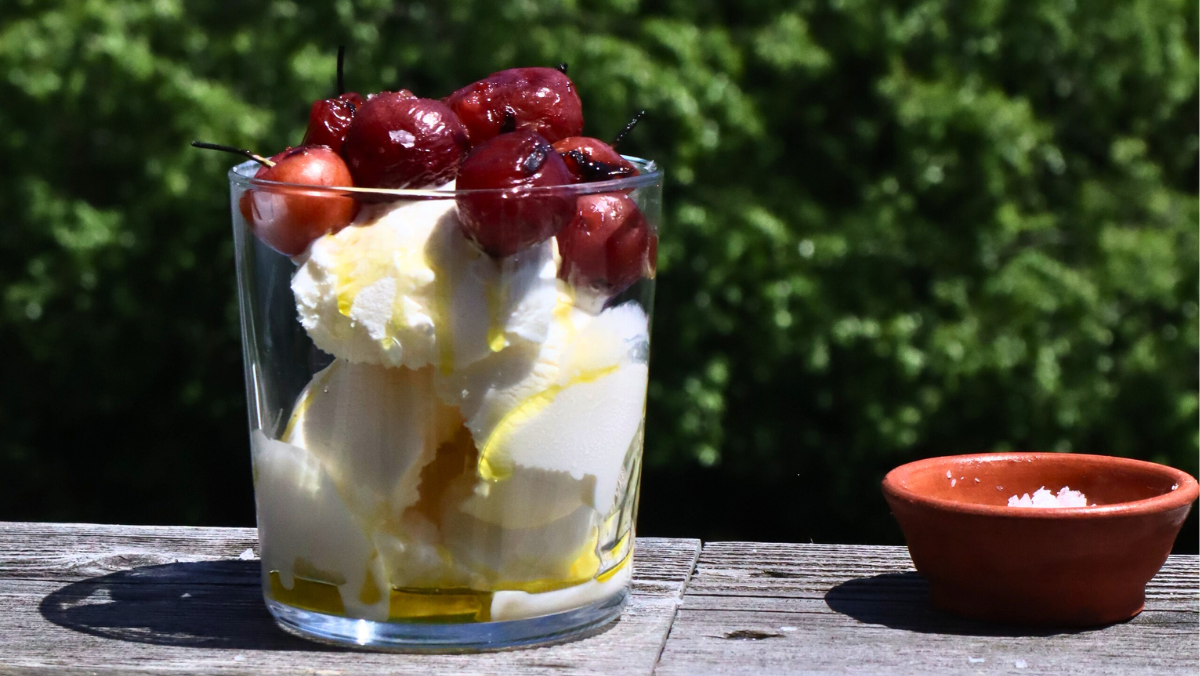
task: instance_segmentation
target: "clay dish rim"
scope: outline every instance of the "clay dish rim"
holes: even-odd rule
[[[979,516],[1036,520],[1055,520],[1060,519],[1093,520],[1156,514],[1188,506],[1200,496],[1200,484],[1188,473],[1162,464],[1122,457],[1087,454],[1045,452],[1004,452],[940,456],[907,463],[890,471],[883,480],[882,489],[890,496],[934,510]],[[1083,466],[1098,464],[1152,472],[1172,481],[1178,487],[1156,496],[1134,501],[1086,507],[1033,508],[1002,505],[984,505],[934,497],[908,488],[904,482],[919,473],[941,469],[959,468],[970,463],[1038,462],[1044,460],[1067,465],[1077,464]]]

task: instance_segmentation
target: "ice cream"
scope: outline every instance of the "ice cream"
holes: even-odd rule
[[[457,222],[453,200],[432,198],[366,207],[349,227],[313,241],[291,283],[301,324],[320,349],[350,362],[416,368],[431,364],[446,372],[469,365],[515,342],[542,342],[546,336],[556,293],[554,245],[551,240],[499,261],[480,253],[465,239]],[[453,189],[453,182],[442,188]]]
[[[473,388],[485,392],[478,405],[459,404],[480,449],[480,473],[483,478],[504,481],[522,468],[562,472],[576,479],[594,482],[587,505],[606,512],[614,498],[620,465],[612,460],[625,457],[643,416],[647,377],[648,325],[646,314],[634,303],[606,309],[594,318],[574,308],[563,309],[564,318],[555,323],[554,337],[540,348],[536,365],[524,379],[506,387],[490,387],[481,383]]]
[[[299,395],[278,441],[255,432],[260,527],[273,538],[263,554],[275,593],[314,609],[368,619],[513,620],[572,607],[619,591],[628,579],[630,532],[622,493],[636,479],[630,457],[639,452],[647,382],[648,316],[635,302],[581,310],[570,286],[558,279],[559,261],[553,239],[498,260],[482,253],[462,235],[451,199],[371,205],[346,229],[319,238],[300,256],[292,284],[300,323],[317,346],[335,358]]]
[[[269,439],[259,429],[252,433],[252,451],[258,500],[257,513],[263,569],[269,572],[268,587],[285,602],[300,594],[299,578],[336,588],[335,595],[323,600],[322,609],[331,609],[367,619],[386,620],[388,616],[386,595],[379,592],[387,586],[382,564],[366,531],[345,505],[326,467],[314,454],[293,445]]]
[[[338,359],[316,375],[299,397],[281,441],[311,451],[322,464],[356,514],[367,523],[373,523],[416,502],[421,469],[432,460],[438,448],[453,438],[463,423],[457,409],[445,405],[433,394],[433,369],[382,368]]]

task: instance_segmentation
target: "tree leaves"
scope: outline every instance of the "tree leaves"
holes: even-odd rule
[[[500,68],[568,61],[585,105],[588,132],[608,138],[639,108],[650,111],[622,149],[657,160],[668,172],[646,456],[650,467],[708,466],[776,488],[782,501],[808,491],[837,515],[802,527],[874,538],[887,526],[879,504],[860,500],[891,465],[925,455],[1011,448],[1089,451],[1156,458],[1197,472],[1197,8],[1183,0],[1085,3],[838,0],[711,2],[570,2],[515,0],[437,3],[64,1],[7,4],[0,27],[0,208],[8,217],[0,234],[0,346],[10,358],[0,410],[0,469],[29,478],[0,501],[5,517],[247,522],[248,497],[233,505],[214,496],[231,483],[248,496],[241,376],[224,158],[189,151],[187,142],[198,137],[272,152],[301,138],[309,102],[332,91],[335,45],[349,44],[347,81],[360,92],[405,87],[434,98]]]

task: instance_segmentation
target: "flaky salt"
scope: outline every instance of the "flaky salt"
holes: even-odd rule
[[[1043,508],[1066,507],[1088,507],[1087,498],[1082,492],[1073,490],[1066,486],[1060,489],[1056,495],[1043,486],[1032,494],[1026,493],[1019,497],[1015,495],[1009,498],[1008,507],[1038,507]]]

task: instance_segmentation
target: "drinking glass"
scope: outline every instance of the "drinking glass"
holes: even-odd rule
[[[309,639],[385,649],[456,651],[499,648],[550,642],[594,631],[618,617],[629,594],[641,463],[662,174],[650,161],[631,158],[641,175],[619,180],[517,191],[387,190],[303,187],[253,179],[257,165],[247,161],[229,172],[252,459],[265,603],[281,628]],[[495,200],[501,214],[547,208],[555,200],[637,206],[640,217],[622,225],[592,257],[571,256],[562,234],[498,259],[481,251],[461,225],[456,204],[465,199]],[[329,200],[355,201],[355,221],[291,257],[271,248],[268,219]],[[639,247],[648,253],[636,281],[609,283],[605,265]]]

